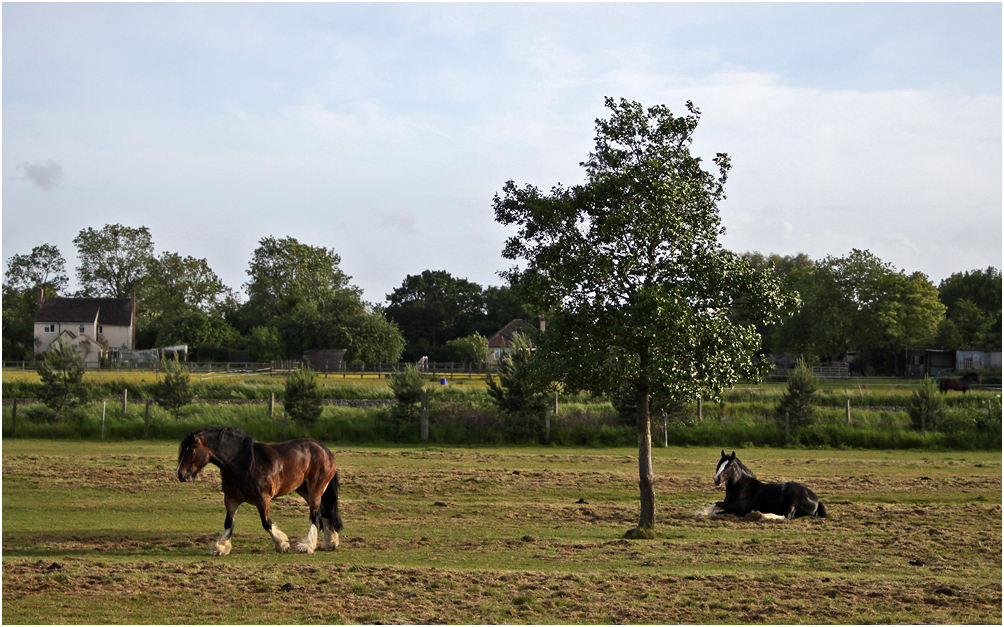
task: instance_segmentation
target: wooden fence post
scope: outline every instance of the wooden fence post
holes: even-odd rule
[[[123,388],[122,405],[122,414],[126,416],[128,407],[127,405],[128,399],[128,388]]]
[[[268,403],[269,419],[272,420],[274,419],[274,392],[270,392],[269,400]]]
[[[664,447],[668,448],[668,419],[667,412],[663,410],[662,414],[663,420],[664,442]]]
[[[850,398],[846,398],[845,413],[846,424],[849,425],[851,424],[850,401]]]
[[[145,407],[145,414],[143,436],[144,439],[147,439],[149,434],[150,414],[150,409],[152,401],[147,400]]]
[[[698,422],[703,422],[703,402],[701,396],[697,400],[697,418]]]
[[[104,440],[105,438],[105,419],[106,405],[106,401],[103,401],[102,405],[101,426],[101,439]]]

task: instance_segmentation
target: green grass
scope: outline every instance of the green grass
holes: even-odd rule
[[[356,447],[329,440],[342,472],[343,547],[336,552],[277,555],[249,505],[238,513],[233,553],[226,558],[208,557],[208,547],[222,529],[223,509],[217,470],[209,467],[198,482],[183,485],[173,478],[176,442],[78,442],[54,440],[5,440],[3,450],[3,610],[5,622],[136,623],[363,623],[598,623],[799,623],[999,623],[1001,618],[1001,452],[857,451],[741,448],[737,454],[764,480],[798,480],[812,487],[828,505],[832,518],[770,525],[736,520],[698,521],[691,514],[722,496],[710,481],[719,448],[659,448],[654,451],[658,526],[655,540],[623,541],[638,516],[636,449],[546,448]],[[294,540],[305,531],[306,507],[297,496],[277,500],[272,518]]]

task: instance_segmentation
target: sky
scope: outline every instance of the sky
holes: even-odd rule
[[[604,97],[624,98],[682,114],[689,99],[703,112],[692,149],[709,163],[717,151],[729,153],[733,165],[720,209],[726,249],[837,258],[865,248],[900,270],[925,273],[936,285],[952,273],[1002,265],[1002,4],[647,3],[69,4],[4,2],[2,6],[2,259],[47,243],[59,246],[75,288],[76,252],[71,240],[84,228],[118,223],[150,228],[156,249],[201,258],[233,289],[241,290],[254,249],[263,237],[288,237],[334,250],[367,301],[380,304],[409,275],[439,269],[486,286],[503,284],[497,273],[512,264],[500,256],[504,242],[516,229],[495,224],[491,200],[508,180],[545,189],[584,182],[582,163],[594,145],[595,119],[606,116]]]

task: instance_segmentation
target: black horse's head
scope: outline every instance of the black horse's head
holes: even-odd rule
[[[754,474],[736,457],[735,450],[728,456],[722,449],[720,460],[716,468],[714,479],[715,485],[717,486],[724,482],[727,483],[738,480],[742,477],[748,477],[755,478]]]
[[[178,466],[176,472],[179,481],[186,482],[194,480],[200,470],[209,463],[225,464],[253,445],[253,439],[239,430],[228,427],[205,427],[191,432],[183,439],[179,448]]]

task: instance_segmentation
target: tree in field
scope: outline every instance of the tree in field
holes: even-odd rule
[[[55,347],[45,352],[37,363],[36,368],[42,383],[42,395],[44,403],[54,411],[53,422],[59,422],[65,409],[78,405],[86,396],[86,389],[83,383],[83,376],[85,369],[85,358],[77,353],[69,343],[60,339]]]
[[[811,424],[818,412],[815,402],[818,387],[818,383],[804,359],[799,358],[794,369],[788,378],[787,388],[778,405],[777,410],[778,417],[783,420],[787,414],[791,425],[801,426]]]
[[[285,355],[285,349],[278,331],[275,327],[267,326],[255,326],[251,331],[246,340],[246,347],[250,354],[250,360],[257,362],[269,362],[282,360]]]
[[[910,396],[906,402],[906,409],[914,427],[921,430],[935,427],[946,415],[946,410],[942,396],[935,381],[926,376],[921,384]]]
[[[250,278],[245,286],[249,299],[244,306],[245,316],[252,325],[271,324],[306,303],[322,303],[329,312],[344,316],[361,312],[364,308],[361,299],[361,290],[349,284],[350,277],[340,269],[340,256],[331,249],[304,244],[291,237],[279,239],[270,236],[261,239],[254,253],[247,272]]]
[[[867,250],[852,249],[851,253],[843,257],[830,256],[819,262],[792,270],[785,279],[785,288],[798,292],[802,307],[773,328],[769,344],[772,352],[797,354],[825,361],[841,359],[849,350],[861,351],[857,361],[883,372],[901,372],[905,348],[923,348],[934,343],[941,333],[944,338],[947,330],[940,327],[946,309],[938,299],[938,292],[928,278],[920,272],[908,275],[884,262]]]
[[[209,266],[207,259],[197,259],[191,256],[183,257],[176,253],[166,252],[157,257],[151,258],[138,300],[140,306],[152,314],[168,316],[178,311],[197,310],[205,312],[217,312],[227,298],[232,296],[233,292],[222,281]]]
[[[16,292],[32,292],[32,296],[37,296],[38,287],[44,287],[48,296],[55,296],[64,291],[68,283],[68,278],[66,272],[65,261],[56,246],[48,244],[44,244],[34,248],[28,255],[13,255],[7,259],[7,269],[4,276],[4,287]]]
[[[55,245],[44,244],[33,248],[29,255],[13,255],[6,260],[7,267],[3,277],[2,298],[2,351],[4,360],[31,360],[34,353],[34,317],[38,307],[38,293],[41,288],[47,297],[57,296],[65,290],[68,283],[65,267],[65,262]]]
[[[399,405],[410,418],[413,414],[415,404],[423,400],[424,388],[429,378],[415,366],[409,364],[405,368],[390,375],[388,382]]]
[[[544,369],[536,358],[534,343],[529,336],[517,332],[513,336],[511,349],[500,361],[498,369],[498,383],[489,373],[487,380],[489,397],[496,406],[503,411],[515,415],[540,414],[546,405],[546,395],[552,387]]]
[[[468,336],[454,339],[447,342],[447,346],[455,351],[459,355],[463,361],[477,365],[482,363],[486,360],[488,348],[488,339],[483,336],[479,333],[475,333]]]
[[[148,227],[131,228],[119,224],[105,225],[100,231],[89,227],[82,229],[73,242],[76,247],[80,264],[76,269],[80,287],[79,296],[94,297],[128,298],[132,290],[137,289],[148,273],[150,263],[154,256],[154,247]]]
[[[316,372],[305,366],[301,366],[286,378],[284,406],[290,417],[295,421],[307,426],[313,425],[320,416],[322,409],[322,395],[318,384]]]
[[[755,356],[762,343],[754,325],[773,320],[782,308],[795,304],[781,293],[779,282],[718,245],[722,230],[717,205],[725,196],[724,185],[731,162],[721,152],[713,160],[717,173],[704,170],[702,160],[691,154],[690,145],[701,113],[689,102],[687,115],[677,118],[664,105],[643,109],[639,103],[606,99],[611,116],[596,122],[596,147],[585,163],[587,183],[569,188],[555,186],[548,195],[531,186],[520,189],[510,180],[494,202],[496,221],[520,228],[504,245],[505,258],[526,261],[525,271],[509,271],[541,311],[549,313],[547,331],[541,335],[541,350],[553,362],[553,375],[568,387],[601,393],[626,389],[635,390],[639,450],[640,532],[650,531],[655,523],[655,497],[652,466],[649,403],[653,393],[669,402],[714,396],[741,378],[757,379],[770,368],[770,363]]]
[[[485,303],[481,286],[465,279],[454,277],[447,272],[426,270],[419,275],[408,275],[399,287],[387,296],[386,316],[398,325],[407,342],[408,358],[417,359],[423,355],[417,353],[430,354],[430,349],[442,348],[448,341],[467,334],[474,323],[484,318]]]
[[[940,301],[947,307],[946,317],[958,334],[955,345],[944,346],[947,348],[972,349],[999,349],[1001,345],[1002,313],[1002,278],[1001,271],[993,266],[983,270],[978,270],[955,273],[941,282],[938,288]]]
[[[194,399],[194,394],[190,385],[190,377],[188,368],[180,363],[176,357],[172,359],[161,359],[162,379],[155,391],[155,399],[159,405],[173,414],[178,419],[184,406],[191,404]]]

